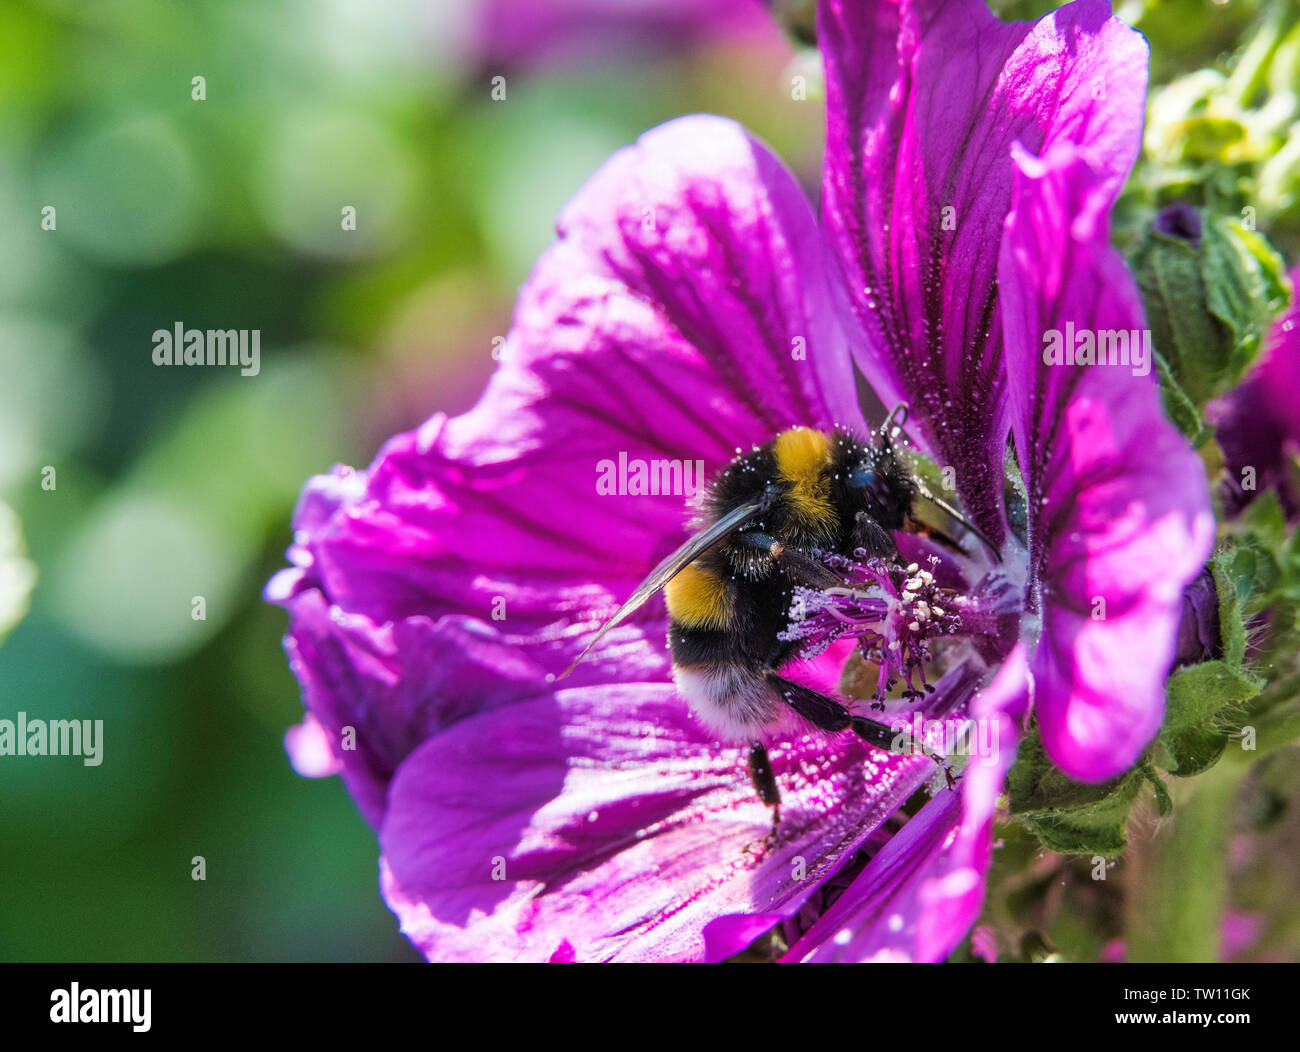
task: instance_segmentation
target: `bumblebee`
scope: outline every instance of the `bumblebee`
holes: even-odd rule
[[[749,769],[758,794],[779,822],[779,790],[762,739],[797,717],[828,733],[851,731],[874,746],[887,750],[899,733],[885,724],[852,712],[843,702],[785,677],[781,670],[796,657],[799,643],[778,638],[788,625],[795,586],[825,590],[846,583],[817,557],[830,551],[848,557],[898,557],[894,531],[922,532],[959,551],[962,547],[939,527],[947,516],[993,548],[955,509],[933,496],[909,471],[893,440],[906,405],[895,408],[870,445],[845,432],[794,427],[731,462],[709,485],[696,533],[657,567],[566,670],[565,675],[613,628],[662,589],[671,620],[668,635],[676,687],[704,724],[725,740],[750,743]]]

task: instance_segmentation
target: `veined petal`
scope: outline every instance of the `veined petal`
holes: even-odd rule
[[[385,863],[383,892],[409,938],[432,960],[549,960],[564,943],[571,960],[697,960],[743,948],[734,929],[706,945],[705,926],[721,916],[761,914],[761,919],[740,922],[751,939],[767,916],[791,912],[933,773],[934,763],[923,757],[887,755],[850,736],[813,734],[771,747],[770,755],[784,795],[779,840],[767,851],[759,847],[772,822],[747,776],[745,748],[719,745],[701,732],[669,684],[634,676],[616,682],[540,690],[527,699],[462,720],[429,739],[406,759],[393,781],[381,837]],[[957,673],[944,693],[947,704],[965,706],[974,688],[975,677]],[[647,673],[663,653],[646,642],[635,648]]]
[[[541,262],[517,316],[530,340],[520,347],[521,359],[538,364],[542,358],[561,358],[552,376],[570,383],[614,378],[591,375],[591,348],[574,343],[583,322],[630,360],[625,378],[635,395],[648,385],[660,390],[687,379],[707,397],[667,420],[655,420],[657,405],[624,399],[616,404],[664,433],[684,426],[683,443],[707,449],[723,425],[750,443],[765,441],[790,424],[861,426],[849,348],[859,337],[849,318],[843,286],[813,210],[792,175],[766,147],[732,120],[702,115],[675,119],[643,135],[638,143],[615,154],[567,206],[559,219],[560,244]],[[532,323],[530,300],[564,326],[559,333]],[[695,372],[676,375],[683,356]],[[636,307],[652,310],[654,320],[630,312]],[[637,322],[640,332],[623,328]]]
[[[1130,767],[1160,725],[1164,710],[1164,679],[1174,656],[1184,586],[1196,577],[1212,548],[1214,525],[1203,464],[1163,413],[1136,283],[1109,239],[1109,211],[1115,195],[1114,184],[1066,143],[1041,158],[1017,151],[1018,176],[1014,208],[1008,218],[1000,270],[1014,436],[1029,498],[1030,603],[1041,611],[1042,629],[1032,662],[1043,743],[1054,762],[1074,778],[1102,781]],[[1090,339],[1108,364],[1049,364],[1054,346],[1085,349]],[[1119,354],[1119,333],[1146,346],[1143,354],[1110,364]]]
[[[1002,465],[1007,425],[997,273],[1001,227],[1012,200],[1011,144],[1019,139],[1036,153],[1059,141],[1074,142],[1093,162],[1107,187],[1119,187],[1140,147],[1148,52],[1142,37],[1110,15],[1109,4],[1085,0],[1053,12],[1036,23],[1000,23],[979,0],[824,0],[818,7],[819,40],[826,63],[828,129],[824,176],[823,217],[844,268],[856,311],[870,338],[856,347],[865,374],[883,397],[909,401],[917,415],[919,438],[942,463],[955,466],[960,494],[971,517],[996,542],[1002,541]]]
[[[290,666],[299,681],[308,714],[323,742],[308,741],[317,755],[324,749],[341,767],[341,775],[365,817],[377,827],[382,819],[390,779],[402,760],[432,733],[471,714],[514,702],[544,681],[549,669],[571,652],[556,633],[521,633],[464,615],[414,616],[381,624],[330,605],[320,591],[309,588],[290,603],[291,624],[284,643]],[[287,741],[298,770],[303,771],[302,732]]]
[[[1294,291],[1292,304],[1271,326],[1263,355],[1256,368],[1265,381],[1274,416],[1282,423],[1286,441],[1293,446],[1300,446],[1300,415],[1296,411],[1297,400],[1300,396],[1300,267],[1290,270],[1289,277]]]

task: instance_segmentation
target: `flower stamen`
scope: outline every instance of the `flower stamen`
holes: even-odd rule
[[[963,634],[961,611],[970,606],[971,600],[952,589],[939,587],[933,572],[940,562],[937,556],[928,556],[928,570],[915,563],[903,567],[879,557],[867,557],[860,551],[857,561],[830,552],[822,559],[848,582],[845,586],[826,589],[796,588],[787,629],[779,635],[782,640],[801,642],[799,657],[814,658],[841,637],[856,637],[862,656],[880,669],[873,700],[881,703],[900,680],[906,685],[902,697],[916,700],[935,690],[926,680],[925,664],[933,658],[932,643],[937,639]]]

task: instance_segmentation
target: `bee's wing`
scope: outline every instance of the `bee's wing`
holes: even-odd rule
[[[758,515],[764,508],[759,502],[740,506],[690,538],[658,565],[621,607],[601,628],[583,651],[558,678],[566,677],[607,633],[666,586],[673,577],[712,546]]]

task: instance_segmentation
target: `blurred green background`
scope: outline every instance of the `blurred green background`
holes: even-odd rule
[[[153,0],[4,3],[0,6],[0,499],[16,512],[37,577],[29,612],[0,648],[0,717],[104,719],[104,764],[87,768],[75,757],[0,760],[0,959],[415,959],[377,893],[377,843],[338,779],[304,780],[290,769],[281,739],[303,710],[279,643],[286,616],[259,600],[262,583],[283,564],[291,510],[303,481],[337,461],[364,466],[390,433],[471,405],[492,366],[492,338],[507,331],[516,289],[547,242],[558,207],[611,152],[657,122],[697,109],[735,114],[815,180],[822,132],[818,102],[794,103],[782,74],[794,55],[761,9],[709,23],[678,17],[602,24],[592,37],[560,7],[531,30],[540,48],[499,47],[481,24],[498,15],[484,4]],[[179,321],[193,327],[261,329],[261,373],[153,366],[151,332]],[[507,101],[490,99],[491,76],[507,76]],[[206,857],[207,881],[191,881],[192,856]],[[25,570],[7,564],[11,606]],[[191,598],[206,597],[206,621],[191,620]],[[342,207],[357,208],[357,230],[341,229]],[[45,205],[56,207],[54,231],[40,227]],[[205,77],[206,99],[192,99],[194,76]],[[41,488],[44,467],[55,468],[55,490]]]
[[[19,614],[33,573],[30,608],[0,648],[0,717],[104,720],[104,764],[86,768],[76,757],[0,759],[0,960],[415,960],[377,893],[376,840],[337,779],[305,780],[291,771],[281,739],[303,710],[279,644],[286,617],[260,600],[261,585],[283,562],[293,504],[304,479],[336,462],[366,465],[385,437],[438,411],[468,408],[491,368],[492,338],[506,333],[516,289],[547,242],[558,207],[611,152],[662,120],[698,110],[733,115],[772,144],[816,196],[823,122],[817,57],[796,42],[809,4],[779,3],[791,35],[782,36],[755,0],[459,2],[448,0],[3,0],[0,15],[0,498],[16,515],[25,544],[0,516],[0,631]],[[1153,38],[1157,76],[1168,78],[1225,57],[1255,22],[1259,4],[1120,4]],[[261,372],[153,366],[151,332],[179,322],[194,328],[261,329]],[[1284,177],[1272,215],[1282,230],[1296,210]],[[996,4],[1023,18],[1053,5]],[[491,99],[491,77],[507,77],[507,100]],[[794,76],[809,77],[807,100],[791,97]],[[191,597],[206,598],[206,621],[191,619]],[[194,855],[206,858],[206,881],[190,879]],[[343,207],[357,208],[357,230],[341,229]],[[55,230],[41,229],[44,207],[56,208]]]

